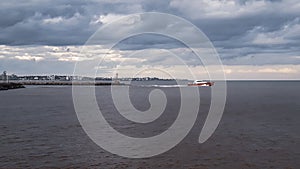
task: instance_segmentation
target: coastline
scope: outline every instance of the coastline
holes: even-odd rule
[[[49,85],[58,86],[62,86],[67,85],[65,86],[74,85],[89,85],[102,86],[119,85],[126,85],[122,83],[117,83],[109,81],[107,82],[100,81],[102,82],[92,81],[14,81],[9,83],[9,86],[16,85],[20,85],[24,86],[29,85]],[[0,83],[0,85],[7,86],[7,83]]]

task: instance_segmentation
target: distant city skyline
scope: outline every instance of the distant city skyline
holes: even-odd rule
[[[58,1],[45,0],[40,2],[34,1],[11,1],[0,1],[1,14],[0,19],[0,70],[7,70],[10,74],[27,75],[34,74],[38,75],[49,74],[63,74],[72,75],[76,62],[82,62],[86,57],[81,51],[82,47],[92,34],[104,25],[129,14],[145,12],[163,12],[181,17],[189,21],[205,33],[217,50],[224,65],[224,72],[227,79],[300,79],[300,16],[300,2],[296,0],[275,1],[271,0],[254,1],[250,0],[209,1],[205,0],[193,1],[170,0],[162,1],[94,1],[90,0],[86,1],[77,0],[73,1],[62,0]],[[186,74],[182,68],[182,64],[174,62],[173,58],[166,51],[181,55],[182,60],[188,63],[192,72],[206,80],[208,76],[200,60],[195,60],[190,51],[186,50],[185,46],[167,37],[147,34],[126,38],[106,54],[110,61],[104,63],[104,67],[99,67],[97,73],[103,76],[113,76],[116,70],[120,73],[120,77],[133,76],[144,68],[157,68],[161,70],[170,71],[175,78],[185,78]],[[88,47],[94,56],[103,57],[106,45],[92,45]],[[192,36],[182,27],[176,31],[190,38],[198,38]],[[158,27],[160,20],[147,18],[158,29],[167,29]],[[106,34],[111,35],[115,33],[122,34],[117,27]],[[155,72],[152,76],[167,77],[164,73]],[[146,18],[139,18],[138,22],[143,22]],[[127,69],[119,72],[118,68]]]
[[[130,77],[116,77],[116,74],[115,76],[105,77],[101,76],[93,77],[80,76],[68,75],[59,75],[55,74],[47,75],[25,75],[7,74],[5,70],[1,75],[0,73],[0,80],[43,80],[61,80],[65,81],[78,80],[110,80],[110,81],[115,79],[124,80],[174,80],[176,79],[165,78],[161,78],[152,76]],[[189,80],[187,79],[180,79],[183,80]]]

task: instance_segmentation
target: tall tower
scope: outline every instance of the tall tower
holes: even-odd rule
[[[3,74],[3,81],[6,82],[8,81],[6,80],[8,80],[6,71],[4,71]]]
[[[118,73],[116,73],[114,81],[114,84],[120,84],[120,82],[118,78]]]

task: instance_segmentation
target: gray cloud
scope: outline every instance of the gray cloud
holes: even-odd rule
[[[95,17],[102,15],[106,15],[110,13],[117,13],[124,14],[141,11],[141,5],[128,1],[127,3],[121,2],[115,2],[111,3],[103,1],[83,1],[79,0],[71,1],[66,0],[58,1],[45,0],[41,1],[30,0],[21,2],[12,0],[13,1],[0,1],[0,44],[9,45],[30,45],[34,44],[38,45],[42,44],[47,45],[77,45],[82,44],[103,24],[99,23],[92,25],[91,23]]]
[[[111,14],[126,14],[140,12],[154,11],[171,13],[185,18],[189,20],[205,32],[212,41],[220,41],[229,40],[234,37],[239,37],[258,26],[263,27],[265,31],[274,31],[279,29],[285,24],[300,16],[300,7],[297,7],[298,1],[291,0],[283,1],[249,1],[245,0],[239,1],[228,1],[218,8],[213,5],[208,5],[201,0],[197,1],[155,1],[150,3],[149,1],[83,1],[80,0],[70,1],[65,0],[61,1],[49,1],[51,0],[37,1],[31,0],[26,2],[14,1],[2,1],[0,14],[0,30],[1,28],[0,41],[1,44],[17,45],[32,44],[63,45],[80,44],[84,43],[89,36],[101,25],[91,25],[90,23],[95,16]],[[61,22],[54,24],[45,24],[45,20],[56,19],[61,17]],[[68,20],[72,20],[72,24],[68,23]],[[216,2],[222,5],[221,1]],[[205,7],[200,5],[206,4]]]

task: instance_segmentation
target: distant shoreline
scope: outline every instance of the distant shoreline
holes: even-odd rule
[[[102,86],[119,85],[126,85],[122,83],[109,82],[85,81],[13,81],[15,82],[7,83],[0,83],[2,87],[3,86],[14,86],[21,85],[19,86],[28,85],[54,85],[58,86],[67,85],[91,85]]]

